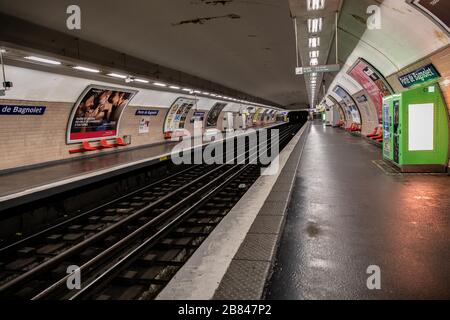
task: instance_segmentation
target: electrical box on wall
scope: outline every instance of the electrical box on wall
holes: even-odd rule
[[[383,98],[383,157],[396,165],[404,172],[445,172],[447,168],[449,143],[448,112],[438,84],[435,83],[413,89],[394,95]]]

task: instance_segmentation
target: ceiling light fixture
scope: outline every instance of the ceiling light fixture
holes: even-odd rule
[[[310,51],[310,58],[318,58],[320,54],[319,50],[314,50],[316,51]]]
[[[72,68],[80,71],[83,71],[93,73],[100,73],[100,70],[86,67],[80,66],[76,66]]]
[[[316,58],[314,58],[310,60],[310,65],[313,66],[317,66],[318,64],[318,59]]]
[[[135,82],[145,83],[148,84],[150,82],[148,80],[136,78],[137,79],[133,79],[134,83]]]
[[[323,19],[324,18],[311,18],[313,19],[308,19],[308,29],[309,33],[318,33],[322,31]]]
[[[320,46],[320,37],[311,37],[313,38],[309,38],[309,47],[312,48],[316,48]]]
[[[153,85],[161,87],[167,87],[167,84],[159,82],[154,82]]]
[[[309,11],[316,10],[320,10],[324,9],[325,5],[325,0],[307,0],[307,10]]]
[[[176,90],[180,90],[180,87],[176,86],[171,86],[168,88]]]
[[[116,78],[125,79],[127,78],[127,76],[119,74],[114,73],[110,73],[106,75]]]
[[[41,58],[33,56],[28,56],[24,59],[40,62],[53,65],[61,65],[62,63],[58,61],[49,59]]]

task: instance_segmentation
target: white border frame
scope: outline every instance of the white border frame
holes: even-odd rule
[[[126,108],[129,106],[132,100],[140,90],[135,90],[122,88],[112,87],[99,85],[91,84],[84,90],[77,100],[74,106],[73,106],[67,127],[66,136],[66,145],[76,144],[85,141],[93,142],[98,141],[105,139],[114,139],[119,137],[119,133],[120,121]],[[75,114],[81,102],[86,95],[91,89],[96,89],[116,91],[126,92],[132,94],[127,104],[123,109],[117,121],[116,131],[116,135],[107,137],[96,138],[73,140],[70,139],[71,130],[73,121],[75,117]]]

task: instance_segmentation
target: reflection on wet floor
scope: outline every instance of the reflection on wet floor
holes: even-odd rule
[[[450,188],[450,177],[443,175],[387,175],[372,163],[381,158],[380,149],[366,143],[363,139],[348,135],[344,131],[315,124],[311,130],[298,174],[280,247],[275,271],[267,292],[267,299],[450,299],[450,198],[447,193]],[[372,264],[381,268],[381,290],[368,290],[367,285],[367,270]]]

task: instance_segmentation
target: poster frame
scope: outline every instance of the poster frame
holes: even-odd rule
[[[94,142],[96,141],[100,141],[104,139],[115,139],[119,137],[120,127],[120,123],[124,112],[129,106],[131,102],[136,95],[140,91],[132,89],[94,84],[90,84],[84,89],[76,101],[72,108],[70,116],[68,121],[66,133],[66,144],[68,145],[80,143],[84,141]],[[108,90],[125,92],[131,94],[130,98],[118,118],[117,122],[116,131],[116,135],[112,136],[74,140],[70,139],[73,121],[75,117],[76,112],[82,101],[85,97],[88,92],[93,89]]]

